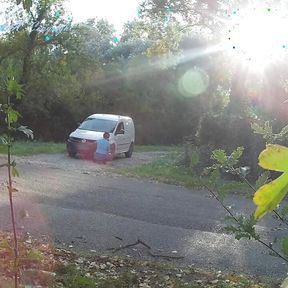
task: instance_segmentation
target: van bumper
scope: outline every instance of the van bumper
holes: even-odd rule
[[[70,137],[71,138],[67,139],[66,144],[67,151],[70,156],[74,156],[78,155],[82,158],[87,158],[92,159],[93,157],[93,155],[96,149],[96,141],[83,139],[74,138]]]

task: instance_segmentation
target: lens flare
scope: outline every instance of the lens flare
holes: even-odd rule
[[[207,89],[209,85],[209,77],[205,71],[204,70],[197,67],[192,68],[194,69],[190,69],[185,72],[180,79],[178,83],[179,90],[181,94],[187,97],[196,96],[201,94],[205,92]]]

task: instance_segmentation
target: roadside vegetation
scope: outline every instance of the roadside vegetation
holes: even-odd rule
[[[191,170],[180,163],[179,159],[180,155],[178,151],[176,151],[171,148],[173,151],[162,157],[157,159],[150,163],[134,167],[116,168],[114,172],[128,176],[141,177],[169,184],[181,185],[190,188],[201,188],[201,184],[197,178],[192,176]]]
[[[203,287],[210,288],[271,288],[279,286],[279,282],[263,278],[253,279],[249,277],[232,273],[224,273],[220,271],[207,271],[191,266],[182,266],[152,261],[136,260],[130,257],[110,256],[98,255],[86,257],[82,256],[62,250],[62,257],[58,257],[60,264],[56,269],[57,274],[55,279],[57,284],[55,287],[62,287],[61,284],[65,287],[84,287],[115,288],[132,288],[136,287],[151,288],[173,288],[199,288]],[[67,265],[67,259],[71,263],[76,263]]]
[[[166,148],[167,154],[159,157],[150,163],[148,163],[134,167],[121,167],[113,168],[114,172],[127,176],[133,177],[146,178],[151,180],[169,184],[177,185],[193,189],[200,189],[205,188],[203,185],[203,180],[200,181],[198,169],[191,164],[191,160],[189,155],[188,159],[184,148],[180,146],[171,146]],[[227,187],[227,190],[233,191],[235,193],[244,193],[245,189],[247,192],[247,187],[244,183],[230,179],[219,179],[219,180],[223,186]],[[206,179],[209,184],[209,178],[207,175]],[[152,151],[148,149],[151,146],[147,146],[147,151]],[[163,146],[159,146],[160,149]],[[250,190],[248,186],[248,192]]]
[[[16,141],[11,148],[12,154],[18,156],[26,156],[38,154],[43,153],[47,154],[60,153],[66,153],[66,144],[64,143],[47,142],[33,141]],[[136,152],[173,152],[173,153],[181,150],[181,146],[171,145],[135,145],[134,150]],[[7,154],[7,147],[1,143],[0,148],[0,154]]]
[[[117,256],[112,254],[100,255],[94,250],[78,252],[76,253],[63,247],[58,248],[40,239],[34,239],[29,235],[18,238],[19,248],[19,268],[21,272],[19,280],[19,287],[45,287],[58,288],[63,287],[78,288],[82,287],[89,288],[139,288],[166,288],[170,287],[177,288],[270,288],[278,287],[279,282],[268,278],[253,278],[233,273],[225,273],[221,271],[210,271],[197,268],[193,265],[187,266],[177,265],[167,262],[161,262],[150,259],[142,260],[136,260],[132,257],[126,254],[122,256]],[[13,245],[12,234],[0,232],[0,254],[2,260],[0,266],[0,279],[1,287],[13,287],[13,270],[10,269],[13,262],[13,257],[11,253],[11,245]],[[138,250],[139,254],[141,249],[136,248],[137,252]]]
[[[32,141],[26,142],[22,141],[24,142],[14,142],[11,148],[11,152],[13,155],[20,156],[27,156],[36,154],[47,153],[51,154],[54,153],[63,153],[67,150],[65,144],[61,143],[43,142],[36,142]],[[0,154],[7,154],[7,147],[4,145],[0,145]]]

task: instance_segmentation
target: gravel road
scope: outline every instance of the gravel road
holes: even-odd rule
[[[134,152],[132,158],[125,158],[124,154],[119,155],[110,163],[106,165],[102,165],[96,164],[92,161],[69,157],[65,154],[40,154],[31,156],[19,157],[14,157],[17,163],[24,163],[29,164],[38,165],[42,167],[56,167],[60,169],[76,171],[86,172],[98,172],[100,173],[107,170],[107,168],[114,167],[128,167],[141,165],[152,161],[160,158],[166,155],[166,152]],[[0,158],[4,158],[3,156]]]
[[[154,253],[162,253],[166,255],[177,255],[184,256],[183,260],[177,262],[221,270],[225,270],[262,275],[284,275],[287,268],[280,259],[269,256],[266,250],[253,241],[238,241],[231,235],[223,234],[222,229],[225,212],[211,196],[205,191],[192,191],[178,186],[155,183],[142,179],[135,179],[115,174],[110,167],[124,167],[143,164],[166,154],[158,152],[134,153],[131,159],[120,157],[114,160],[109,166],[95,164],[91,161],[69,158],[66,154],[43,155],[24,157],[15,157],[21,177],[15,179],[15,187],[20,190],[14,194],[17,214],[17,226],[19,231],[31,233],[37,237],[48,236],[57,243],[71,248],[96,250],[100,253],[107,253],[109,248],[132,243],[140,239],[151,246]],[[0,193],[0,229],[10,229],[9,211],[6,193]],[[251,200],[233,195],[228,200],[227,205],[237,204],[234,212],[241,211],[252,212],[254,208]],[[149,257],[146,247],[133,247],[119,252],[142,258]],[[268,237],[272,218],[266,217],[256,228],[264,234],[264,240],[271,241]],[[6,178],[5,172],[2,168],[0,175],[4,182]],[[6,191],[4,183],[0,189]]]

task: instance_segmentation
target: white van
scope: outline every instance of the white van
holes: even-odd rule
[[[69,135],[67,142],[67,151],[70,156],[75,157],[77,153],[87,158],[92,158],[96,148],[96,141],[103,138],[103,132],[109,132],[110,136],[109,143],[110,141],[113,158],[117,154],[121,153],[125,153],[125,157],[129,158],[132,156],[135,140],[135,131],[134,124],[132,118],[125,116],[116,115],[108,114],[93,114],[88,117],[82,122],[78,128]]]

